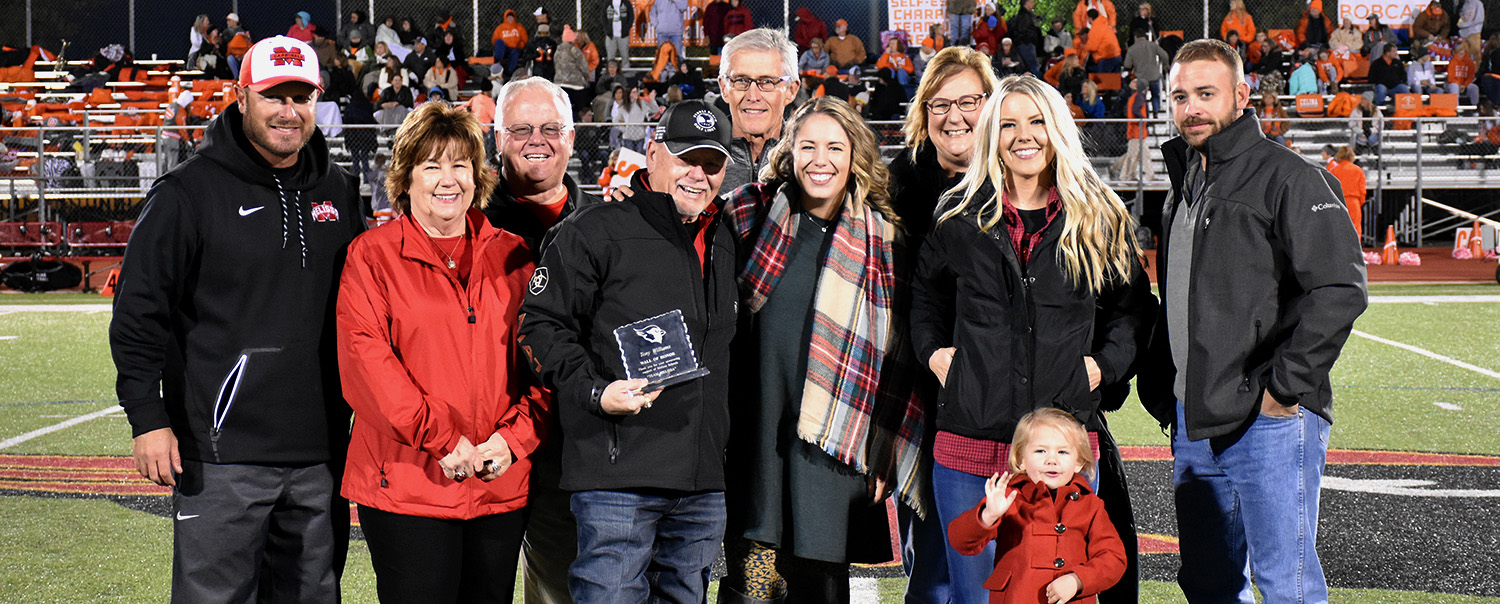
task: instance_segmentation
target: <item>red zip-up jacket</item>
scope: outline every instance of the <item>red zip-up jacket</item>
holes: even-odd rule
[[[337,308],[337,344],[344,394],[355,414],[342,494],[352,501],[392,513],[435,518],[465,519],[517,510],[527,503],[529,456],[541,442],[551,399],[531,374],[515,344],[519,308],[533,270],[533,254],[519,236],[494,228],[479,210],[471,209],[467,216],[469,232],[473,233],[473,261],[467,289],[449,274],[425,232],[409,217],[369,231],[351,243],[342,275]],[[474,478],[460,482],[445,478],[439,463],[465,435],[476,447],[497,432],[505,439],[516,462],[489,484]]]

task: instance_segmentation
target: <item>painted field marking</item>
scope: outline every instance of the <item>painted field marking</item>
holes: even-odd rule
[[[28,304],[0,305],[0,313],[35,312],[106,312],[112,309],[111,303],[83,303],[81,304]]]
[[[1355,479],[1332,476],[1323,476],[1322,481],[1322,489],[1392,495],[1423,497],[1468,498],[1493,498],[1500,497],[1500,490],[1464,489],[1436,489],[1418,488],[1436,485],[1434,481],[1406,479]]]
[[[17,436],[5,440],[0,442],[0,451],[44,435],[61,430],[114,413],[123,411],[118,404],[112,404],[107,407],[90,413],[74,417],[70,419]]]
[[[0,341],[6,341],[15,340],[19,338],[19,336],[9,335],[11,336],[0,336]]]
[[[1436,406],[1442,409],[1450,411],[1458,411],[1463,410],[1461,406],[1455,404],[1444,402],[1438,401],[1433,403]]]
[[[1500,295],[1373,295],[1369,297],[1369,303],[1419,303],[1426,304],[1449,303],[1495,303],[1500,302]]]
[[[1500,379],[1500,372],[1477,366],[1414,346],[1377,336],[1358,330],[1352,330],[1353,334],[1367,339],[1399,348],[1465,369],[1493,378]]]
[[[876,604],[880,601],[879,594],[878,580],[875,578],[851,578],[849,587],[851,604],[860,604],[867,603]]]

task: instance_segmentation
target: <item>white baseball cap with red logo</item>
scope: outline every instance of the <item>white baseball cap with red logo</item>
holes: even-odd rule
[[[312,48],[304,42],[287,36],[274,36],[260,41],[253,45],[245,55],[241,69],[239,84],[258,92],[285,82],[294,81],[305,82],[321,90],[318,59]]]

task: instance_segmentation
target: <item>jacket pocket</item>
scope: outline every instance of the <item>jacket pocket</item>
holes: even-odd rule
[[[215,398],[210,417],[210,442],[216,463],[219,457],[219,441],[226,421],[237,397],[251,358],[255,353],[272,353],[279,352],[281,348],[249,348],[241,351],[235,363],[222,380]]]
[[[1006,589],[1011,578],[1011,573],[1007,571],[995,571],[983,582],[983,587],[991,591],[1002,591]]]

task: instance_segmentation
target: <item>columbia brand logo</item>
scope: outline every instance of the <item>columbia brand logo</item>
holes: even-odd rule
[[[1325,203],[1312,206],[1311,211],[1318,212],[1324,210],[1338,208],[1342,206],[1332,203]]]
[[[316,222],[338,221],[339,213],[331,201],[326,201],[319,203],[312,204],[312,216]]]
[[[295,47],[288,49],[281,47],[275,47],[270,56],[273,66],[279,66],[289,64],[293,64],[299,67],[303,65],[305,58],[300,49]]]

